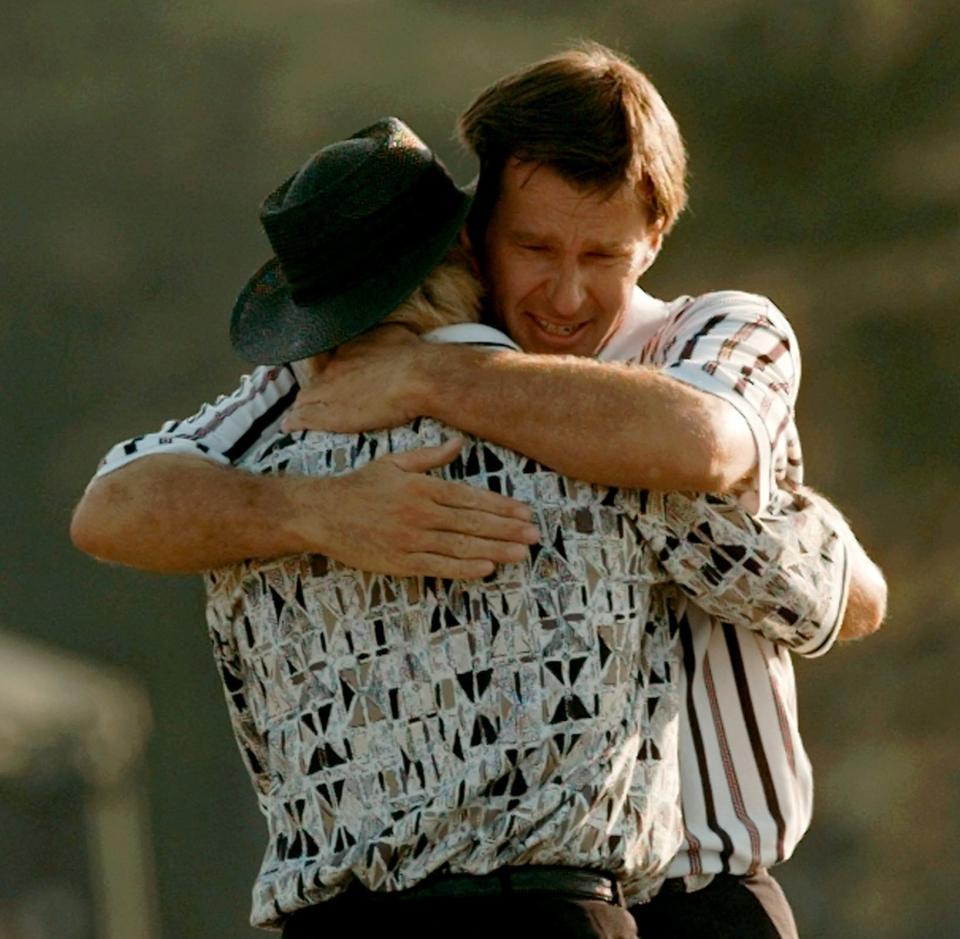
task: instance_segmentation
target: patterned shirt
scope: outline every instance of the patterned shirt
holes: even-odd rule
[[[331,898],[356,878],[371,890],[403,890],[438,870],[482,874],[509,864],[552,864],[608,869],[648,890],[658,883],[682,838],[676,753],[678,719],[676,626],[670,628],[662,595],[650,592],[665,577],[640,529],[641,493],[599,489],[563,478],[510,451],[472,440],[443,477],[502,491],[534,505],[543,540],[526,562],[504,566],[484,581],[460,582],[375,575],[310,555],[233,566],[208,576],[208,621],[236,732],[258,791],[269,830],[268,848],[254,889],[254,922],[264,926],[299,907]],[[314,433],[281,436],[240,465],[253,471],[332,475],[358,468],[379,454],[437,444],[451,432],[433,420],[423,419],[398,429],[356,436]]]
[[[715,606],[697,594],[697,608],[676,595],[667,601],[671,630],[682,642],[680,757],[687,842],[669,869],[672,875],[728,869],[738,873],[788,854],[809,820],[809,771],[798,736],[790,662],[783,645],[805,652],[822,651],[833,641],[841,618],[846,588],[842,523],[829,523],[795,496],[790,511],[803,513],[809,521],[803,541],[793,544],[793,560],[781,554],[783,577],[771,576],[767,587],[781,591],[803,584],[807,598],[791,605],[758,602],[752,592],[736,588]],[[672,368],[674,377],[728,398],[746,416],[758,439],[762,468],[753,499],[765,498],[784,467],[799,466],[799,450],[791,450],[793,400],[799,368],[795,343],[781,315],[766,300],[742,294],[718,294],[663,305],[638,291],[633,310],[601,357]],[[279,419],[298,392],[290,368],[259,369],[235,392],[186,422],[165,424],[160,433],[119,444],[105,459],[100,474],[153,452],[187,452],[226,463],[242,460],[275,434]],[[717,552],[707,544],[718,523],[708,524],[702,541],[710,561],[686,563],[674,550],[685,507],[682,496],[663,496],[660,513],[677,512],[670,525],[646,532],[647,545],[658,546],[658,559],[672,578],[696,572],[712,587],[771,568],[765,559],[761,564],[734,539]],[[726,604],[738,596],[750,598],[751,608],[737,616]],[[769,557],[786,549],[776,536],[767,532]],[[775,824],[764,824],[763,813],[770,815],[771,793],[779,800]],[[767,348],[785,340],[788,353],[773,358]],[[827,546],[821,554],[808,552],[816,536]],[[738,652],[717,655],[717,640]],[[751,763],[755,764],[759,785],[751,786]],[[730,820],[736,820],[746,834],[742,839]],[[772,516],[757,519],[760,526],[772,524]],[[699,587],[687,583],[684,591],[695,592]],[[777,433],[785,413],[788,425]],[[768,733],[771,720],[778,734]]]

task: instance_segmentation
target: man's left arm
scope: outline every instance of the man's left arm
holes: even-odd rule
[[[725,492],[748,482],[757,508],[767,504],[778,480],[800,459],[787,442],[801,370],[796,340],[784,316],[765,298],[734,291],[703,296],[678,311],[637,359],[648,367],[561,356],[537,356],[446,345],[434,347],[413,337],[372,333],[340,349],[315,387],[299,398],[285,428],[324,428],[349,432],[388,426],[424,413],[525,454],[559,471],[593,483],[654,490]],[[882,576],[851,536],[849,598],[831,597],[838,609],[846,607],[841,636],[865,635],[878,627],[887,596]],[[814,567],[821,561],[819,551],[807,558]],[[810,580],[800,577],[800,591],[806,590]]]
[[[671,318],[636,365],[571,356],[530,354],[428,343],[397,329],[376,329],[337,350],[314,385],[303,390],[284,422],[284,429],[321,429],[351,433],[396,426],[420,416],[428,416],[531,457],[554,470],[591,483],[658,490],[727,491],[764,463],[772,445],[765,426],[790,416],[800,375],[796,344],[785,318],[763,297],[730,291],[700,297]]]
[[[886,588],[881,574],[859,545],[839,511],[810,489],[778,493],[776,510],[753,516],[733,497],[682,493],[641,493],[641,509],[636,523],[669,580],[677,584],[697,605],[720,620],[753,630],[807,658],[825,654],[837,639],[858,638],[877,629],[885,613]]]

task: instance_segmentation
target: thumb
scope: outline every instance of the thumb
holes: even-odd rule
[[[420,448],[402,453],[392,454],[389,458],[397,467],[407,472],[420,473],[448,464],[458,456],[463,445],[463,437],[455,436],[437,446]]]

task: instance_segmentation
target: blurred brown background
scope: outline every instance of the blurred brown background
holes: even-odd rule
[[[960,534],[956,406],[960,389],[955,322],[960,296],[960,5],[950,1],[847,0],[690,2],[355,0],[168,0],[33,0],[5,14],[0,31],[0,137],[3,141],[0,327],[7,376],[2,395],[4,521],[0,541],[0,627],[109,666],[121,666],[147,690],[155,718],[145,773],[160,935],[168,939],[231,939],[261,935],[246,925],[249,890],[262,851],[263,831],[230,731],[207,644],[198,580],[153,577],[98,565],[72,550],[66,535],[70,510],[107,446],[233,388],[242,367],[227,347],[226,326],[233,296],[269,252],[256,218],[260,199],[315,150],[389,112],[403,117],[439,150],[460,182],[475,172],[451,136],[456,115],[488,81],[584,36],[625,50],[651,75],[677,117],[692,153],[691,205],[644,285],[661,297],[731,287],[768,294],[788,313],[801,340],[805,375],[798,413],[810,481],[835,498],[890,578],[890,621],[877,637],[798,666],[803,727],[818,779],[815,823],[794,859],[779,870],[805,936],[907,939],[960,935],[957,702]],[[6,800],[6,818],[37,817],[17,830],[17,852],[85,857],[84,835],[53,825],[23,793]],[[73,910],[56,938],[95,936],[93,901],[78,895],[57,909]],[[48,935],[2,921],[19,900],[0,880],[0,938]],[[36,771],[22,786],[50,806],[67,791]]]

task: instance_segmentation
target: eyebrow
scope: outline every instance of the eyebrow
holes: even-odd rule
[[[609,242],[595,242],[587,245],[587,250],[593,252],[599,252],[615,254],[625,254],[630,252],[632,247],[629,242],[611,241]],[[546,233],[522,229],[516,229],[511,234],[516,241],[521,242],[550,243],[551,237]]]

